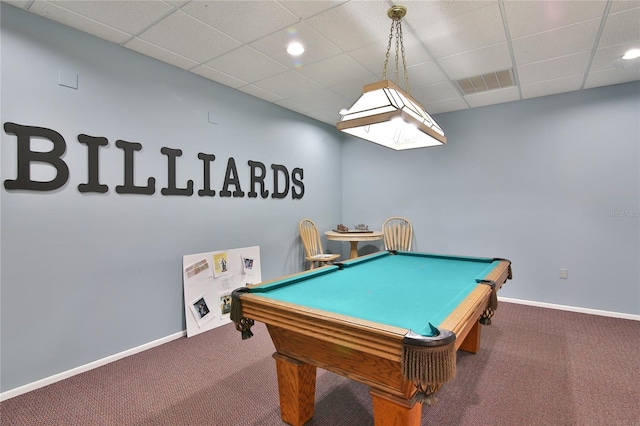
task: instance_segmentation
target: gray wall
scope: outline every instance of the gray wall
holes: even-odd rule
[[[343,162],[344,185],[343,198],[343,219],[347,225],[363,222],[379,228],[386,216],[399,215],[408,217],[415,226],[415,249],[423,251],[509,258],[513,263],[514,279],[503,288],[501,295],[505,297],[623,313],[640,314],[640,150],[640,82],[625,84],[439,115],[436,119],[448,138],[448,145],[420,150],[396,152],[369,143],[350,140],[344,145]],[[568,268],[568,279],[559,279],[559,268]],[[362,252],[377,248],[363,246]]]
[[[68,147],[63,158],[70,170],[69,182],[61,189],[50,192],[7,191],[3,186],[1,193],[1,390],[6,391],[184,330],[182,255],[256,245],[260,246],[263,278],[268,279],[302,270],[303,256],[296,226],[301,217],[311,216],[322,229],[341,221],[341,162],[341,142],[335,129],[101,40],[2,4],[2,121],[50,128],[62,134]],[[196,155],[200,152],[216,155],[211,174],[212,188],[221,191],[228,157],[235,158],[242,190],[249,192],[249,160],[263,162],[268,168],[267,189],[271,190],[271,163],[303,168],[305,192],[303,199],[240,198],[164,196],[159,191],[167,185],[167,157],[160,152],[161,146],[182,149],[183,155],[177,160],[177,184],[181,187],[192,178],[195,192],[203,186],[203,165]],[[76,140],[80,133],[108,138],[109,144],[100,151],[100,182],[109,186],[107,194],[80,194],[78,185],[87,181],[87,148]],[[114,189],[124,181],[124,154],[114,145],[117,139],[142,143],[142,150],[135,154],[135,184],[144,185],[148,177],[156,177],[155,195],[119,195]],[[16,179],[16,137],[2,131],[2,181]],[[59,70],[78,74],[78,90],[57,85]],[[46,181],[56,176],[51,166],[33,164],[32,179]],[[51,150],[51,142],[34,141],[34,149]],[[208,112],[213,112],[217,125],[208,123]]]

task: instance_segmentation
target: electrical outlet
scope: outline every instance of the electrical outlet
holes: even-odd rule
[[[562,268],[561,267],[559,275],[560,279],[567,279],[568,277],[568,269]]]

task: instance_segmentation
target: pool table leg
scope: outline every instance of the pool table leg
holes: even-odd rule
[[[372,397],[373,406],[374,422],[374,426],[420,426],[421,420],[422,404],[412,399],[401,398],[373,388],[371,388],[370,393]]]
[[[464,339],[459,348],[461,350],[472,353],[477,353],[480,347],[481,327],[480,323],[476,320],[472,327]]]
[[[276,352],[273,356],[276,362],[281,415],[283,421],[294,426],[301,426],[311,419],[314,413],[314,408],[316,377],[316,367],[288,357]]]

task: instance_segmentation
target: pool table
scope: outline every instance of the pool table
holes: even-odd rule
[[[433,404],[437,390],[455,376],[455,353],[459,349],[475,353],[480,348],[480,323],[489,324],[497,305],[497,292],[511,275],[511,262],[505,259],[468,257],[411,252],[391,252],[385,251],[321,268],[234,290],[231,317],[244,339],[252,336],[251,327],[256,320],[265,323],[276,349],[275,355],[282,421],[296,426],[305,424],[313,415],[314,407],[316,367],[322,368],[368,385],[372,397],[375,425],[420,425],[422,403]]]

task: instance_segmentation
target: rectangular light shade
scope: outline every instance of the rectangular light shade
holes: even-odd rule
[[[401,150],[441,145],[446,143],[444,132],[418,102],[392,82],[386,80],[364,86],[363,94],[343,116],[341,121],[337,123],[337,129],[357,137],[397,150]]]

